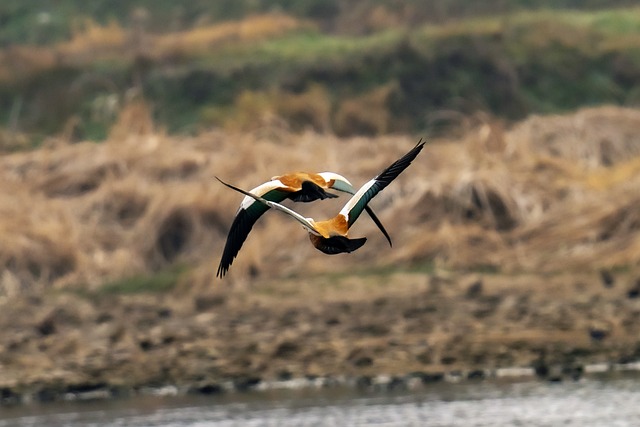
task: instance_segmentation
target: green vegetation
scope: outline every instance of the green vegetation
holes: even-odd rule
[[[474,2],[463,0],[406,0],[401,8],[395,0],[362,0],[355,2],[348,0],[311,0],[302,2],[289,0],[256,1],[252,0],[220,0],[214,1],[198,0],[179,2],[171,0],[58,0],[54,2],[47,0],[3,0],[0,5],[0,45],[31,43],[45,45],[68,39],[80,21],[90,19],[103,24],[113,20],[125,25],[139,15],[144,15],[148,29],[155,32],[183,30],[204,22],[211,23],[237,19],[254,14],[281,12],[298,18],[312,20],[324,28],[338,32],[355,34],[373,30],[377,26],[394,24],[398,21],[412,24],[429,22],[434,23],[477,16],[488,16],[526,10],[555,9],[579,9],[588,10],[627,7],[637,4],[631,0],[509,0]],[[386,15],[390,22],[380,22],[380,15]]]
[[[408,265],[379,265],[363,268],[357,268],[346,271],[332,271],[316,274],[301,274],[299,273],[291,274],[285,278],[288,280],[295,280],[303,278],[317,280],[327,285],[334,284],[348,278],[354,278],[352,277],[363,278],[372,277],[385,279],[394,274],[434,274],[437,269],[432,259],[425,261]]]
[[[111,282],[105,284],[99,288],[98,293],[105,294],[126,294],[149,293],[159,293],[168,291],[174,288],[180,277],[187,270],[182,266],[178,266],[147,275],[137,275]]]
[[[116,3],[98,8],[96,1],[92,9],[77,9],[96,20],[70,41],[43,48],[0,49],[0,123],[31,135],[32,140],[61,131],[75,118],[71,139],[103,139],[118,113],[104,101],[111,98],[119,108],[125,103],[130,88],[136,86],[153,108],[156,121],[171,132],[193,133],[205,127],[220,126],[243,131],[263,124],[262,117],[281,117],[295,129],[311,128],[343,135],[432,130],[439,111],[453,111],[466,115],[482,111],[513,121],[529,114],[560,112],[597,104],[636,105],[640,99],[640,9],[616,9],[596,11],[538,11],[462,19],[442,24],[381,26],[365,35],[340,35],[271,14],[260,21],[201,27],[177,33],[178,40],[149,33],[151,49],[141,49],[129,43],[130,30],[115,24],[100,26],[107,18],[106,9],[113,11],[112,19],[127,22]],[[308,13],[282,0],[280,9],[302,17]],[[168,2],[159,2],[152,18],[172,13]],[[235,13],[256,12],[245,2],[240,2]],[[615,6],[624,2],[586,2],[593,7]],[[14,5],[13,19],[24,7],[9,1],[0,11]],[[512,1],[503,11],[522,9],[520,2]],[[182,6],[184,14],[196,16],[187,10],[199,1]],[[20,60],[24,67],[13,68]]]

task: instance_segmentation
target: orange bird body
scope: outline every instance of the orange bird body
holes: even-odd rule
[[[349,200],[336,216],[327,220],[317,221],[312,218],[307,218],[279,203],[262,196],[253,191],[248,192],[221,181],[225,185],[245,195],[244,204],[248,198],[285,213],[300,222],[309,233],[310,239],[314,247],[327,254],[335,254],[355,251],[367,242],[365,237],[353,239],[348,237],[348,231],[363,211],[367,209],[369,201],[389,184],[410,165],[424,147],[425,142],[420,140],[415,147],[402,157],[393,163],[374,178],[363,185]]]
[[[314,173],[300,172],[295,172],[272,177],[270,181],[264,183],[247,192],[241,191],[246,195],[237,212],[229,232],[218,269],[217,276],[222,277],[226,274],[255,223],[271,206],[259,200],[265,200],[278,204],[288,198],[296,202],[307,202],[339,197],[324,190],[333,189],[351,194],[355,193],[353,186],[344,176],[331,172]],[[391,240],[384,227],[371,209],[367,207],[367,212],[385,236],[391,246]],[[254,199],[255,195],[259,199]]]

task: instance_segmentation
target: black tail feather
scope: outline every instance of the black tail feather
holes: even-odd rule
[[[309,234],[312,242],[316,248],[326,254],[330,255],[353,252],[363,246],[367,240],[365,237],[361,238],[352,239],[342,236],[333,236],[329,238],[319,237]]]
[[[362,237],[362,238],[351,239],[347,239],[347,243],[346,244],[347,248],[347,252],[352,252],[358,249],[363,246],[366,242],[367,238],[366,237]]]

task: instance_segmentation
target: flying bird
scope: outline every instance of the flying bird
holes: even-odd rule
[[[293,210],[267,198],[238,188],[223,181],[216,177],[222,184],[245,195],[243,204],[250,198],[264,205],[286,213],[301,223],[308,232],[312,244],[319,250],[327,254],[336,254],[355,251],[366,243],[366,237],[352,239],[348,237],[349,228],[353,225],[372,198],[374,197],[387,186],[409,166],[423,148],[426,141],[421,139],[412,150],[396,161],[374,178],[363,185],[349,200],[335,217],[327,220],[317,221],[312,218],[306,218]]]
[[[325,191],[327,189],[332,189],[354,195],[356,190],[345,177],[333,172],[312,173],[296,172],[272,177],[270,181],[264,183],[249,191],[250,195],[245,196],[237,212],[230,229],[217,272],[218,277],[224,276],[237,256],[243,244],[255,223],[270,207],[258,199],[253,200],[254,195],[264,200],[277,203],[289,198],[295,202],[309,202],[339,197],[335,194]],[[391,246],[392,242],[385,228],[371,209],[367,206],[366,211],[384,235]]]

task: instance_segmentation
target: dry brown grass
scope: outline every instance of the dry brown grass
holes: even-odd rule
[[[310,86],[307,90],[299,94],[291,93],[280,93],[278,103],[278,114],[287,119],[287,122],[291,124],[292,130],[299,131],[306,129],[310,129],[317,132],[322,132],[329,131],[331,127],[331,99],[327,89],[319,84],[315,84]]]
[[[394,83],[382,86],[360,96],[353,98],[344,100],[338,108],[335,117],[335,131],[339,136],[363,135],[378,135],[387,133],[390,129],[391,119],[391,113],[388,106],[388,99],[396,88]]]
[[[219,125],[229,132],[236,132],[253,131],[278,121],[277,105],[277,99],[278,93],[274,92],[270,92],[243,90],[236,98],[232,107],[227,109],[222,110],[217,108],[206,118]]]
[[[304,231],[286,216],[273,212],[260,219],[225,281],[249,283],[253,277],[276,277],[432,262],[447,267],[471,268],[488,267],[509,271],[552,271],[637,266],[640,261],[640,198],[639,157],[640,111],[606,107],[555,117],[533,117],[508,130],[493,121],[472,130],[462,139],[432,141],[408,171],[370,203],[392,235],[395,247],[389,248],[374,224],[363,215],[351,232],[355,236],[368,236],[369,242],[354,254],[329,257],[312,248]],[[52,286],[95,286],[114,278],[157,271],[179,262],[194,266],[191,281],[210,286],[227,232],[241,197],[214,181],[215,175],[248,189],[276,174],[298,170],[330,170],[345,174],[356,185],[362,184],[411,147],[417,138],[404,136],[342,138],[311,132],[296,134],[268,123],[248,133],[207,132],[195,137],[170,137],[155,129],[145,104],[137,101],[124,109],[107,142],[100,144],[87,142],[70,145],[61,141],[36,151],[2,155],[0,159],[0,229],[2,233],[0,291],[5,295]],[[303,213],[319,217],[333,215],[346,200],[295,206]]]
[[[43,71],[52,68],[57,65],[58,58],[55,52],[50,49],[30,46],[12,46],[0,51],[0,81],[5,82],[20,82],[25,76]]]
[[[76,27],[71,39],[65,42],[61,43],[55,47],[59,54],[67,63],[82,64],[86,64],[92,61],[96,58],[116,58],[128,49],[129,36],[128,31],[116,22],[112,21],[105,25],[101,25],[91,20],[85,20]]]
[[[157,59],[161,59],[191,55],[208,51],[235,42],[242,42],[262,40],[281,35],[290,31],[312,25],[283,14],[268,14],[248,17],[240,21],[226,22],[214,25],[194,28],[187,31],[164,35],[159,35],[153,39],[151,56]]]
[[[251,132],[266,126],[289,126],[292,131],[299,132],[305,130],[311,130],[321,133],[331,130],[331,102],[330,95],[326,89],[319,85],[311,85],[308,89],[300,93],[291,93],[280,90],[258,91],[246,90],[240,93],[230,108],[219,108],[213,107],[205,110],[202,117],[205,122],[217,125],[230,132]]]

